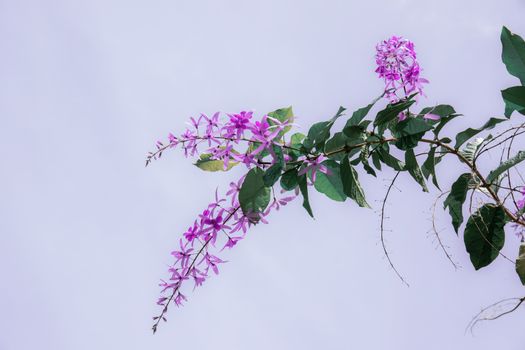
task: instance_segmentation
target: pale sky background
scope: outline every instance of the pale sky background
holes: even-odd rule
[[[152,337],[151,318],[157,311],[158,280],[166,276],[166,266],[182,232],[210,200],[217,185],[224,190],[228,182],[239,177],[241,169],[225,174],[203,173],[176,151],[145,169],[144,157],[157,140],[171,131],[181,133],[188,117],[203,112],[252,110],[263,113],[292,104],[305,131],[314,122],[332,116],[340,104],[353,109],[363,106],[380,93],[383,84],[374,75],[374,44],[393,34],[414,40],[425,75],[431,81],[421,106],[448,102],[467,117],[451,125],[452,130],[481,125],[487,117],[503,115],[499,90],[517,83],[501,64],[499,34],[502,25],[525,35],[525,1],[386,1],[177,1],[54,1],[0,0],[0,158],[3,164],[0,174],[0,350],[185,349],[477,349],[523,349],[525,309],[495,322],[482,324],[473,335],[463,333],[468,322],[481,307],[503,298],[525,294],[511,264],[502,259],[475,274],[460,238],[456,238],[445,212],[437,210],[442,235],[462,269],[455,272],[430,235],[430,207],[438,191],[425,194],[405,176],[390,200],[387,241],[393,259],[411,286],[406,288],[391,271],[379,245],[379,202],[393,173],[387,172],[378,179],[361,178],[376,211],[361,209],[351,202],[335,203],[320,195],[313,195],[312,204],[317,220],[310,220],[298,201],[272,216],[270,225],[255,227],[236,249],[224,255],[230,262],[202,288],[191,294],[187,307],[170,312],[168,322]],[[440,167],[441,182],[446,189],[464,169],[452,160]],[[515,258],[517,241],[509,230],[506,254]]]

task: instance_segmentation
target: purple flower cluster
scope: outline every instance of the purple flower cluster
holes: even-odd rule
[[[237,183],[232,182],[225,198],[219,198],[216,192],[215,198],[188,228],[179,241],[179,248],[171,253],[175,260],[168,270],[170,276],[168,280],[160,280],[161,295],[156,303],[163,307],[160,316],[155,317],[154,332],[161,319],[165,320],[165,314],[170,303],[180,306],[187,300],[186,295],[182,292],[182,287],[189,282],[193,282],[193,289],[202,285],[210,275],[210,271],[219,275],[219,266],[227,261],[218,256],[225,248],[231,249],[241,240],[245,238],[248,228],[253,224],[248,215],[243,214],[239,204],[238,195],[244,176]],[[259,217],[259,221],[267,223],[266,218],[272,210],[278,210],[295,198],[295,195],[277,198],[275,194],[272,202]]]
[[[416,92],[423,96],[423,84],[429,81],[420,77],[421,69],[417,60],[413,42],[401,37],[393,36],[392,37],[377,44],[375,58],[377,66],[375,71],[385,82],[385,90],[386,96],[391,102],[395,102],[399,100],[397,93],[400,89],[407,96]]]
[[[260,165],[263,157],[269,154],[274,156],[273,145],[282,147],[283,143],[278,137],[283,129],[291,124],[289,120],[281,121],[266,115],[259,121],[252,122],[253,113],[243,111],[237,114],[227,114],[227,121],[221,122],[219,111],[210,117],[202,113],[199,118],[190,118],[190,126],[183,134],[178,137],[170,133],[168,137],[169,144],[157,141],[157,151],[149,154],[146,165],[154,159],[160,158],[164,150],[180,145],[186,157],[206,154],[209,160],[222,160],[225,171],[232,164],[243,163],[249,168]],[[249,146],[243,150],[238,149],[243,144]]]
[[[226,262],[218,255],[226,248],[231,249],[244,238],[249,227],[256,222],[267,223],[266,217],[274,210],[278,210],[296,197],[296,195],[278,197],[273,190],[273,199],[263,213],[256,213],[257,220],[242,211],[238,196],[245,177],[243,176],[239,181],[230,183],[229,190],[220,198],[216,192],[214,199],[183,234],[179,242],[179,248],[171,253],[175,261],[168,269],[170,276],[168,280],[160,280],[161,296],[156,303],[163,307],[160,315],[154,318],[155,322],[153,329],[155,331],[160,320],[164,320],[169,304],[180,306],[187,300],[182,287],[193,281],[193,289],[203,284],[211,274],[218,274],[220,265]],[[252,122],[252,112],[242,112],[238,114],[228,114],[228,119],[222,123],[217,112],[211,118],[203,114],[198,119],[190,118],[190,127],[179,138],[170,133],[167,145],[157,141],[157,151],[149,155],[148,162],[161,156],[164,150],[180,146],[186,156],[206,155],[210,159],[222,162],[225,170],[232,162],[242,163],[249,168],[267,168],[279,160],[275,152],[275,147],[286,147],[279,134],[290,122],[283,122],[265,115],[260,121]],[[245,144],[242,153],[238,148]]]

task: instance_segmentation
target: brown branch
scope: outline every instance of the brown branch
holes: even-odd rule
[[[440,199],[445,195],[451,191],[447,191],[442,193],[437,197],[432,206],[432,230],[434,233],[437,239],[439,245],[443,251],[447,258],[456,270],[460,269],[459,268],[458,265],[454,262],[450,254],[445,247],[442,241],[441,240],[440,236],[435,224],[435,220],[436,216],[435,213],[437,204],[439,200]]]
[[[395,182],[401,172],[398,171],[391,182],[388,188],[385,196],[383,200],[381,211],[380,232],[380,238],[383,250],[386,257],[391,267],[395,273],[404,284],[409,288],[409,285],[398,271],[394,265],[391,259],[387,250],[384,238],[384,225],[385,211],[385,207],[388,197]]]

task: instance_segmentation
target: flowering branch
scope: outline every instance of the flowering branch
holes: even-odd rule
[[[287,136],[294,126],[295,117],[291,107],[278,109],[255,120],[253,112],[243,111],[239,113],[222,115],[218,112],[210,117],[204,114],[190,119],[189,126],[180,137],[169,133],[167,142],[156,141],[156,150],[147,154],[146,165],[161,157],[165,150],[180,148],[186,157],[196,157],[195,165],[205,171],[227,171],[238,165],[246,166],[247,173],[236,182],[232,182],[224,197],[216,197],[197,218],[180,239],[180,248],[171,253],[175,260],[168,270],[170,279],[161,282],[162,291],[157,303],[163,308],[154,319],[153,332],[157,331],[160,320],[165,320],[169,305],[181,306],[187,299],[182,289],[188,280],[193,280],[195,289],[207,280],[210,271],[219,274],[219,265],[226,262],[219,257],[226,248],[230,249],[243,239],[251,226],[267,222],[268,215],[301,195],[303,206],[310,216],[314,216],[308,191],[313,188],[333,200],[343,202],[349,199],[361,207],[369,208],[356,168],[360,164],[367,173],[374,176],[385,168],[392,168],[396,173],[386,192],[381,209],[380,237],[384,253],[397,276],[406,283],[393,264],[385,245],[384,236],[385,205],[395,181],[401,173],[408,173],[425,192],[430,192],[427,183],[431,181],[440,192],[436,169],[445,156],[452,155],[467,167],[467,172],[460,175],[449,190],[442,193],[444,209],[448,209],[454,230],[458,233],[464,222],[463,207],[470,192],[469,216],[463,229],[465,244],[475,270],[488,266],[500,255],[514,263],[519,279],[525,284],[525,244],[521,243],[519,255],[515,263],[501,253],[505,238],[504,227],[509,223],[521,241],[525,241],[525,181],[516,167],[525,159],[525,150],[512,155],[513,141],[525,132],[525,123],[508,128],[499,135],[480,137],[483,133],[508,120],[514,111],[525,115],[525,86],[517,86],[501,91],[506,104],[505,118],[491,118],[480,128],[469,128],[456,134],[453,147],[451,138],[439,136],[450,121],[460,116],[452,106],[443,104],[424,108],[416,114],[415,107],[420,101],[427,79],[423,78],[413,43],[401,37],[394,36],[376,45],[376,73],[386,83],[382,95],[368,105],[353,112],[340,131],[331,132],[345,114],[346,108],[340,107],[332,119],[315,123],[306,134],[297,132]],[[525,41],[505,28],[502,32],[503,60],[509,72],[525,84]],[[502,147],[500,162],[486,176],[478,168],[477,163],[481,156]],[[455,265],[440,239],[435,223],[436,200],[432,208],[432,228],[447,258]],[[386,106],[379,110],[374,118],[366,118],[380,101],[385,101]],[[515,186],[511,176],[518,173],[522,186]],[[523,54],[523,59],[516,59],[516,49]],[[399,160],[393,149],[404,158]],[[514,311],[524,302],[521,298],[519,302]],[[427,158],[421,163],[417,162],[420,157]],[[501,184],[506,177],[508,186]],[[511,198],[513,206],[506,205]]]

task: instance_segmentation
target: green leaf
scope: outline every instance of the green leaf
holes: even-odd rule
[[[309,201],[306,173],[298,178],[298,182],[301,194],[303,195],[303,206],[311,217],[314,218],[313,214]]]
[[[272,157],[273,157],[276,164],[280,164],[282,169],[283,167],[284,169],[285,165],[284,156],[282,147],[275,144],[273,144],[272,147],[273,153]]]
[[[522,85],[525,85],[525,43],[523,39],[518,35],[511,33],[509,29],[503,26],[501,34],[501,40],[503,48],[502,53],[502,60],[510,74],[516,77],[521,81]]]
[[[304,134],[300,133],[294,133],[291,137],[290,142],[290,147],[294,148],[292,149],[288,149],[288,153],[292,158],[292,160],[296,160],[302,153],[301,150],[303,146],[303,144],[302,143],[306,136]]]
[[[398,123],[396,127],[396,131],[402,136],[410,135],[414,135],[425,132],[432,129],[434,127],[423,119],[418,118],[414,118],[410,117]]]
[[[405,166],[408,171],[413,178],[420,184],[424,192],[428,192],[428,188],[427,188],[423,175],[419,166],[416,159],[413,149],[410,149],[405,152]]]
[[[521,114],[525,115],[525,86],[515,86],[501,91],[501,93],[505,103],[505,115],[508,119],[514,111],[518,111]]]
[[[519,249],[519,255],[517,259],[516,260],[516,271],[523,285],[525,285],[525,243],[522,242]]]
[[[267,169],[263,176],[263,180],[264,184],[266,187],[270,187],[274,185],[277,181],[281,175],[282,169],[282,165],[279,163],[275,163]]]
[[[433,132],[436,136],[438,136],[440,131],[441,131],[446,124],[457,117],[461,116],[461,114],[454,114],[444,117],[442,117],[439,122],[436,126]]]
[[[283,122],[293,123],[294,119],[294,116],[293,111],[291,106],[284,108],[278,109],[272,112],[268,113],[268,116],[277,120],[282,123]],[[293,126],[289,125],[287,126],[281,130],[276,138],[279,139],[290,130]],[[268,123],[271,127],[272,126],[276,125],[276,123],[270,119],[268,119]]]
[[[496,206],[492,204],[485,204],[472,215],[467,222],[465,230],[464,239],[467,251],[470,255],[470,259],[476,270],[486,266],[496,259],[504,244],[505,238],[504,230],[505,220],[505,212],[500,206]]]
[[[326,141],[330,136],[330,126],[331,126],[329,121],[325,121],[323,122],[319,122],[312,125],[309,130],[307,136],[303,142],[303,145],[306,149],[308,151],[312,150],[314,147],[318,150],[321,150],[323,148]]]
[[[393,104],[389,104],[386,108],[382,110],[378,113],[374,122],[374,126],[384,125],[395,119],[401,112],[406,110],[413,104],[415,103],[415,100],[412,100],[413,95],[406,100],[402,100]]]
[[[346,145],[349,138],[345,134],[341,132],[336,132],[326,143],[324,149],[324,153],[327,154],[343,149]],[[327,156],[330,158],[337,160],[341,160],[345,155],[344,151]]]
[[[287,191],[294,190],[298,185],[298,172],[296,168],[292,168],[292,169],[286,171],[282,174],[280,183],[282,188]]]
[[[344,134],[349,140],[361,142],[365,140],[366,138],[365,128],[359,125],[351,125],[353,126],[348,126],[343,129]]]
[[[353,112],[352,117],[348,119],[343,130],[343,132],[348,127],[354,126],[359,124],[366,116],[375,103],[385,95],[383,94],[377,98],[369,104],[368,105],[357,110]]]
[[[506,120],[506,119],[490,118],[482,127],[475,129],[473,128],[469,128],[461,132],[456,135],[456,143],[454,147],[454,148],[459,149],[460,146],[472,137],[476,135],[482,131],[491,129],[496,125]]]
[[[325,166],[328,170],[328,174],[324,174],[324,173],[318,170],[316,173],[316,178],[314,184],[316,190],[324,194],[328,197],[333,200],[342,202],[346,200],[346,196],[344,192],[340,174],[340,168],[338,163],[332,160],[324,160],[321,164]]]
[[[304,148],[308,151],[314,148],[317,150],[322,150],[326,142],[330,136],[330,130],[333,125],[338,118],[344,114],[345,108],[340,106],[337,112],[329,121],[320,122],[316,123],[309,129],[308,134],[306,138],[303,143]]]
[[[348,157],[345,157],[342,161],[340,165],[340,173],[343,186],[343,190],[346,195],[350,198],[354,200],[360,207],[365,207],[370,208],[369,204],[366,201],[364,193],[362,188],[358,180],[358,175],[355,169],[350,165]]]
[[[487,177],[487,182],[491,183],[492,182],[498,178],[501,174],[518,164],[524,160],[525,160],[525,151],[519,151],[515,156],[500,164],[495,170],[491,171]]]
[[[291,137],[291,146],[295,148],[298,148],[302,143],[306,136],[304,134],[297,132],[299,133],[294,133]]]
[[[444,210],[448,207],[450,215],[452,219],[452,224],[457,234],[459,228],[463,221],[463,217],[462,208],[464,201],[465,203],[467,193],[469,189],[469,182],[472,177],[470,173],[461,174],[451,187],[451,190],[444,202]]]
[[[441,120],[446,117],[448,117],[454,114],[457,116],[455,109],[452,106],[448,105],[447,105],[442,104],[431,107],[427,107],[422,110],[419,114],[419,116],[423,117],[425,115],[429,113],[433,114],[438,115],[442,118],[439,120]]]
[[[431,147],[426,160],[425,161],[422,166],[422,172],[426,179],[431,175],[432,175],[432,181],[435,186],[440,190],[440,188],[438,184],[436,175],[435,170],[436,160],[435,155],[436,147]]]
[[[410,149],[415,147],[427,131],[432,129],[433,127],[431,124],[422,119],[418,118],[408,118],[396,124],[394,131],[394,136],[398,139],[395,144],[399,149],[404,150]]]
[[[369,146],[365,146],[361,148],[360,159],[363,166],[363,167],[367,173],[375,177],[377,177],[376,173],[373,168],[369,165],[369,160],[368,162],[369,156]]]
[[[248,172],[239,192],[239,200],[241,208],[244,214],[247,215],[251,214],[250,217],[253,222],[257,222],[260,214],[266,209],[270,201],[270,187],[265,186],[263,178],[264,176],[264,171],[259,168],[253,168]]]
[[[382,148],[378,148],[377,151],[383,163],[397,171],[400,171],[405,170],[405,164],[390,154],[389,151]]]
[[[374,165],[374,166],[377,170],[381,171],[382,166],[381,165],[381,159],[378,153],[379,152],[372,152],[371,157],[372,157],[372,161]]]
[[[210,154],[201,154],[199,159],[193,164],[205,171],[209,171],[213,172],[220,171],[228,171],[228,170],[240,163],[230,160],[229,159],[226,169],[224,167],[224,160],[209,159],[213,156]]]

